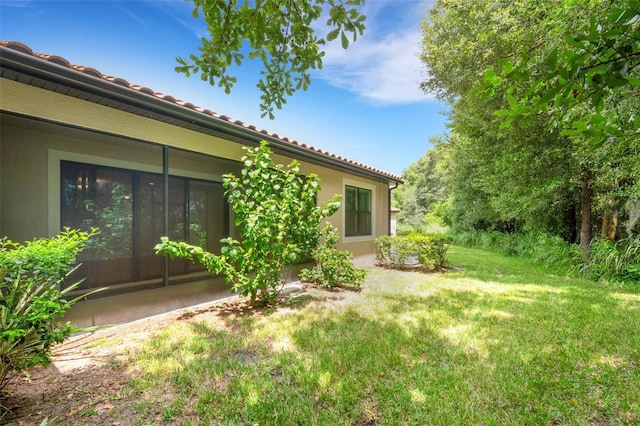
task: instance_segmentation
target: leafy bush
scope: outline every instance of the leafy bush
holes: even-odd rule
[[[236,225],[240,227],[241,237],[240,241],[230,238],[222,239],[221,255],[210,253],[199,247],[182,242],[171,241],[164,236],[156,247],[157,253],[201,262],[212,272],[224,275],[228,282],[233,283],[232,291],[251,297],[252,302],[258,297],[265,302],[272,302],[278,294],[282,284],[285,269],[291,264],[310,257],[319,237],[319,224],[327,217],[336,212],[340,205],[340,195],[336,196],[321,206],[316,205],[317,194],[320,190],[319,179],[314,173],[303,177],[295,160],[287,167],[275,164],[271,157],[272,152],[264,140],[259,147],[248,149],[247,155],[242,158],[244,164],[240,178],[230,174],[224,176],[225,193],[236,216]]]
[[[364,282],[365,274],[364,270],[356,268],[353,262],[353,257],[351,252],[336,249],[335,247],[339,240],[338,230],[329,224],[326,224],[322,231],[322,234],[317,246],[313,252],[313,258],[315,261],[315,266],[310,269],[304,269],[300,271],[300,279],[305,282],[316,283],[323,287],[330,288],[345,284],[360,286]]]
[[[440,223],[449,227],[451,226],[451,201],[447,200],[434,203],[429,207],[429,211],[426,216],[427,222]]]
[[[413,234],[400,237],[384,236],[376,238],[376,260],[378,265],[386,267],[403,268],[411,266],[427,270],[442,269],[445,265],[449,239],[441,235],[425,235]]]
[[[6,386],[10,371],[21,371],[40,364],[45,365],[49,363],[51,346],[55,343],[60,343],[75,330],[69,323],[61,324],[57,321],[75,302],[85,295],[75,299],[67,300],[66,295],[81,283],[77,283],[60,290],[64,280],[73,270],[77,255],[86,245],[87,239],[96,234],[96,229],[89,233],[69,229],[50,239],[41,239],[30,241],[22,245],[6,239],[0,239],[0,390]]]

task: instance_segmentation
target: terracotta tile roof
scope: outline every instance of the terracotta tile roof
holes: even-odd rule
[[[385,177],[396,182],[402,182],[402,177],[332,153],[313,146],[302,143],[296,140],[292,140],[286,137],[282,137],[275,133],[271,133],[264,129],[258,129],[256,126],[247,124],[239,120],[235,120],[228,116],[220,114],[208,109],[204,109],[191,103],[180,100],[173,97],[153,90],[147,87],[133,84],[124,79],[103,74],[94,68],[72,64],[66,59],[59,56],[34,52],[31,48],[24,44],[16,41],[4,41],[0,40],[0,46],[12,49],[39,59],[62,66],[80,73],[94,77],[153,97],[208,116],[231,123],[238,126],[243,127],[293,145],[298,146],[314,153],[320,154],[326,157],[338,160],[346,165],[355,166],[362,169]]]

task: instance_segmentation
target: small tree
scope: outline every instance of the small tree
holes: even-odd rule
[[[52,345],[61,342],[75,330],[70,323],[61,324],[58,321],[73,304],[86,294],[74,299],[67,300],[66,294],[81,284],[79,282],[61,290],[60,288],[65,278],[74,270],[77,254],[84,249],[88,238],[96,234],[96,229],[90,233],[73,230],[66,230],[54,238],[29,241],[24,245],[0,238],[0,390],[7,385],[10,371],[22,371],[40,364],[45,365],[49,363]]]
[[[275,165],[267,142],[263,141],[258,148],[246,148],[247,154],[242,158],[243,166],[240,177],[228,174],[224,176],[225,193],[236,216],[236,225],[240,227],[240,241],[230,237],[222,240],[221,255],[216,255],[196,246],[181,242],[171,241],[165,236],[156,247],[157,252],[174,258],[179,257],[201,262],[211,272],[224,275],[228,282],[233,283],[232,291],[251,297],[252,302],[258,297],[265,302],[273,301],[283,283],[284,271],[291,264],[310,257],[319,237],[319,224],[327,217],[336,212],[340,204],[340,196],[336,195],[321,206],[316,205],[316,196],[320,190],[319,179],[314,173],[304,177],[300,174],[299,165],[295,159],[289,166]]]

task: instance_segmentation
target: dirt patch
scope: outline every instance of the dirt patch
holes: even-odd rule
[[[135,423],[133,405],[128,384],[130,361],[142,344],[171,320],[171,314],[166,318],[160,317],[109,328],[92,333],[74,336],[64,343],[54,348],[52,362],[47,368],[39,367],[30,370],[27,375],[16,375],[5,388],[4,395],[0,396],[0,405],[9,410],[0,415],[0,423],[11,425],[38,425],[46,419],[48,425],[126,425]]]
[[[307,285],[298,291],[285,294],[276,306],[252,304],[247,300],[234,297],[220,301],[179,310],[134,322],[75,336],[54,348],[52,362],[48,368],[37,367],[29,371],[27,375],[16,375],[0,396],[0,423],[7,425],[39,425],[46,419],[48,425],[109,425],[113,426],[139,424],[141,420],[149,424],[179,424],[180,418],[167,421],[157,414],[150,414],[148,419],[136,407],[137,398],[130,383],[133,377],[133,360],[144,343],[175,321],[198,321],[212,315],[224,322],[231,317],[242,316],[263,316],[287,309],[297,309],[310,303],[319,303],[326,307],[344,305],[358,295],[356,291],[328,291]],[[239,359],[248,364],[255,362],[255,353],[237,353]]]

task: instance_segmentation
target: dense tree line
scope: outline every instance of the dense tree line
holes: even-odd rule
[[[408,185],[396,195],[404,214],[402,221],[420,221],[428,211],[446,204],[448,208],[447,218],[455,230],[541,231],[559,235],[569,242],[579,242],[586,253],[592,239],[602,236],[613,240],[637,233],[640,204],[640,4],[639,0],[575,1],[436,0],[422,24],[423,40],[422,58],[428,73],[422,87],[450,104],[450,134],[404,173]]]

